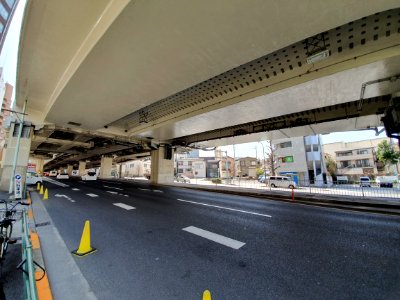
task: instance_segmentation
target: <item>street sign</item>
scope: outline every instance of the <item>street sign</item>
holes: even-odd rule
[[[16,174],[15,177],[15,186],[14,193],[15,199],[21,199],[22,197],[22,176],[20,174]]]

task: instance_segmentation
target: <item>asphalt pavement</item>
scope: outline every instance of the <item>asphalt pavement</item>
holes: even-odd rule
[[[97,299],[200,299],[204,290],[209,288],[213,299],[400,299],[400,217],[347,211],[247,197],[169,187],[152,186],[146,183],[120,182],[111,180],[83,181],[65,180],[63,186],[45,183],[49,190],[49,200],[34,199],[44,207],[68,252],[78,248],[85,220],[89,220],[91,227],[91,243],[98,251],[85,257],[70,256]],[[57,285],[57,272],[53,277],[49,275],[51,286]],[[55,266],[45,263],[49,271]],[[45,247],[43,251],[52,251],[51,247]],[[64,293],[61,287],[57,292]]]

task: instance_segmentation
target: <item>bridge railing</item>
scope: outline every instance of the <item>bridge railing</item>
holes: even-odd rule
[[[297,181],[295,185],[291,181],[279,183],[273,182],[260,182],[256,179],[240,178],[221,178],[217,179],[207,178],[192,178],[189,183],[186,182],[182,184],[192,184],[224,187],[250,189],[277,191],[291,193],[292,191],[291,187],[294,185],[295,194],[316,194],[340,196],[348,196],[368,198],[392,198],[397,199],[400,203],[400,184],[396,182],[390,184],[373,182],[368,183],[362,182],[353,182],[349,183],[337,182],[309,181]]]

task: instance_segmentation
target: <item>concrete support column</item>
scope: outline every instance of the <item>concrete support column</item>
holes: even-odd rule
[[[45,159],[43,159],[37,158],[39,159],[35,159],[36,167],[36,168],[35,172],[39,174],[43,174],[44,160]]]
[[[111,178],[112,163],[113,159],[110,157],[104,157],[104,155],[101,159],[101,163],[99,177],[102,178]]]
[[[65,171],[66,170],[62,167],[59,167],[58,172],[58,174],[63,174]]]
[[[73,165],[67,165],[67,173],[70,177],[71,175],[72,177]]]
[[[162,184],[172,183],[174,180],[174,161],[173,159],[174,155],[174,151],[172,150],[172,159],[165,159],[164,157],[165,147],[161,147],[157,150],[152,150],[151,153],[151,183]]]
[[[9,191],[11,177],[13,176],[13,171],[14,157],[16,152],[18,135],[19,129],[19,124],[12,123],[11,125],[3,155],[3,160],[2,164],[3,166],[0,183],[0,189],[4,191]],[[16,164],[15,174],[20,174],[22,177],[22,182],[25,182],[26,178],[27,167],[29,158],[31,143],[30,132],[32,129],[28,126],[24,125],[24,129],[21,136],[20,140],[18,153],[17,157]]]
[[[79,161],[79,169],[78,167],[79,176],[82,176],[86,174],[86,162],[84,161]]]

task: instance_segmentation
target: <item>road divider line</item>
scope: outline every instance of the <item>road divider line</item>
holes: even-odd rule
[[[98,195],[91,193],[87,194],[85,194],[91,197],[98,197]]]
[[[181,199],[177,199],[177,201],[178,201],[200,205],[217,208],[232,211],[248,214],[272,218],[272,216],[270,215],[253,212],[236,209],[227,207],[220,206],[214,205],[198,202],[186,200]]]
[[[51,179],[47,177],[45,177],[44,176],[43,181],[46,181],[59,186],[64,187],[69,187],[69,185],[62,183],[59,182],[55,180]]]
[[[121,191],[124,189],[120,188],[111,186],[103,185],[103,187],[108,188],[119,190],[121,190]]]
[[[136,209],[136,208],[126,204],[122,203],[113,203],[113,205],[120,207],[124,209],[129,210]]]
[[[182,230],[199,236],[215,242],[237,250],[243,246],[245,245],[245,243],[226,237],[221,235],[192,226],[188,226],[190,227],[183,228]]]

